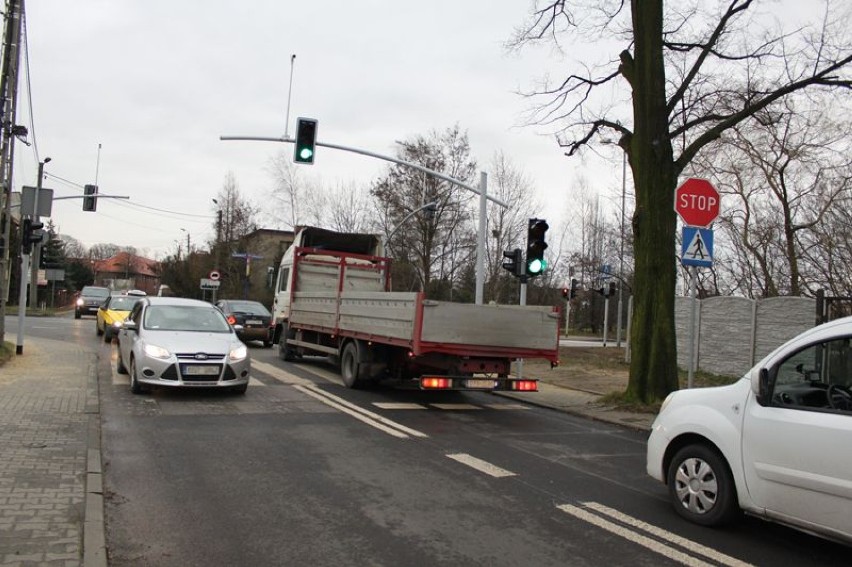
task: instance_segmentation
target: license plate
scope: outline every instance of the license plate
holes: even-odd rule
[[[262,325],[262,321],[258,320],[247,320],[246,323],[248,325]]]
[[[466,387],[471,388],[476,388],[493,389],[495,386],[495,381],[490,379],[467,379],[465,382]]]
[[[219,373],[219,366],[203,365],[189,365],[184,368],[183,374],[193,376],[203,375],[206,376],[217,376]]]

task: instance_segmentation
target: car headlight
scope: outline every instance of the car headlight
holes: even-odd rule
[[[120,328],[122,325],[123,320],[117,320],[112,323],[112,326],[116,328]]]
[[[248,355],[248,348],[244,345],[240,345],[231,349],[229,355],[230,361],[237,361],[245,359]]]
[[[84,300],[82,298],[78,298],[76,302],[77,307],[78,306],[82,306],[84,304]]]
[[[151,357],[161,359],[167,359],[172,356],[168,350],[158,346],[150,344],[146,344],[144,347],[145,354]]]

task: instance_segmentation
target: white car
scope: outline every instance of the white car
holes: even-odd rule
[[[668,486],[669,496],[677,513],[694,522],[707,526],[720,525],[731,520],[741,511],[848,544],[852,543],[852,352],[852,317],[846,317],[808,330],[772,352],[737,382],[729,386],[676,391],[668,396],[653,424],[647,450],[647,473]]]

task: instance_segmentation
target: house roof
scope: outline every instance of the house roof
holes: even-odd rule
[[[131,254],[127,252],[120,252],[112,257],[104,260],[95,261],[93,270],[97,273],[131,273],[135,275],[139,275],[156,277],[159,276],[159,262]]]

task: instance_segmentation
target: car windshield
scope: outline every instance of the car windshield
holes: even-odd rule
[[[146,329],[158,330],[179,331],[220,332],[227,333],[231,332],[231,328],[221,312],[212,307],[198,306],[152,305],[145,312],[143,324]]]
[[[99,297],[106,298],[110,296],[110,290],[106,288],[90,287],[84,287],[82,291],[81,290],[81,295],[92,297]]]
[[[123,297],[113,297],[109,304],[108,309],[118,311],[130,311],[133,307],[140,299],[139,297],[121,296]]]
[[[243,313],[255,315],[269,316],[270,312],[261,304],[257,302],[245,301],[238,301],[234,302],[229,302],[227,305],[231,313]]]

